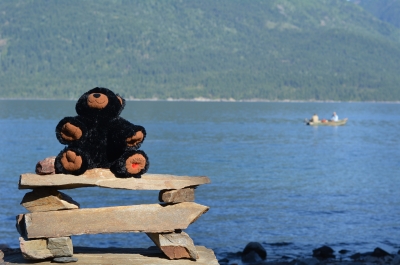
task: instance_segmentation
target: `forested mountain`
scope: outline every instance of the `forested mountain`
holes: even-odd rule
[[[224,98],[281,100],[285,99],[308,100],[400,100],[400,29],[377,18],[355,3],[343,0],[184,0],[144,0],[140,1],[120,0],[73,0],[65,1],[47,0],[1,0],[0,8],[0,97],[47,98],[75,98],[91,88],[98,86],[108,87],[127,98],[189,98],[202,97],[216,99]]]
[[[400,28],[400,0],[352,0],[357,4],[358,4],[366,10],[381,20],[389,23],[399,28]]]

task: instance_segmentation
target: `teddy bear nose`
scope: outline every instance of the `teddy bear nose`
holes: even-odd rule
[[[99,98],[101,95],[99,93],[95,93],[93,95],[95,98]]]

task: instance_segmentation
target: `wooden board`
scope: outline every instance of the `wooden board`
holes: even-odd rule
[[[78,176],[62,174],[44,175],[39,175],[32,173],[28,173],[20,175],[19,189],[31,189],[39,187],[57,187],[57,189],[69,189],[83,187],[98,187],[133,190],[154,190],[177,189],[182,189],[188,187],[196,186],[210,183],[210,179],[205,176],[178,176],[163,174],[145,174],[140,178],[117,178],[109,169],[99,169],[94,169],[88,170],[83,174]]]
[[[74,253],[73,257],[78,258],[78,261],[70,264],[78,265],[85,264],[96,264],[100,265],[119,264],[142,265],[192,265],[218,265],[218,262],[213,251],[202,246],[195,246],[199,255],[199,260],[193,261],[188,259],[174,260],[170,260],[156,247],[152,247],[148,249],[136,249],[106,248],[96,248],[74,247]],[[38,261],[30,261],[23,258],[21,253],[5,253],[4,262],[9,262],[9,264],[44,264],[52,265],[57,264],[50,261],[52,260]]]
[[[154,204],[112,207],[79,209],[69,210],[29,213],[25,214],[23,220],[17,219],[24,227],[20,231],[26,231],[26,235],[27,239],[38,238],[63,237],[74,235],[89,234],[112,233],[143,232],[156,233],[169,232],[173,232],[177,229],[185,229],[210,208],[193,202],[183,202],[178,204],[166,205]]]

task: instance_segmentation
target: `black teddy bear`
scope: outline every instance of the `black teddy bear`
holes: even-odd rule
[[[139,177],[147,171],[149,163],[147,155],[142,151],[138,149],[146,136],[146,132],[144,127],[133,124],[119,116],[125,106],[125,100],[117,94],[106,88],[96,87],[85,93],[81,96],[77,102],[76,107],[77,116],[63,118],[56,127],[56,135],[59,142],[68,146],[57,155],[55,162],[55,167],[56,173],[60,173],[78,175],[83,174],[87,169],[98,168],[108,168],[118,177],[124,178],[133,177]]]

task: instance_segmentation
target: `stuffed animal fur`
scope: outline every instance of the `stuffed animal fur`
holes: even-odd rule
[[[146,132],[144,127],[133,124],[119,116],[125,106],[125,100],[117,94],[106,88],[96,87],[83,94],[76,103],[76,111],[79,116],[71,117],[65,117],[59,122],[56,128],[56,136],[60,143],[67,145],[57,156],[55,162],[55,167],[56,173],[60,173],[78,175],[83,174],[87,169],[98,168],[108,168],[118,177],[124,178],[131,177],[139,177],[148,170],[149,164],[147,155],[142,151],[138,149],[146,136]]]

